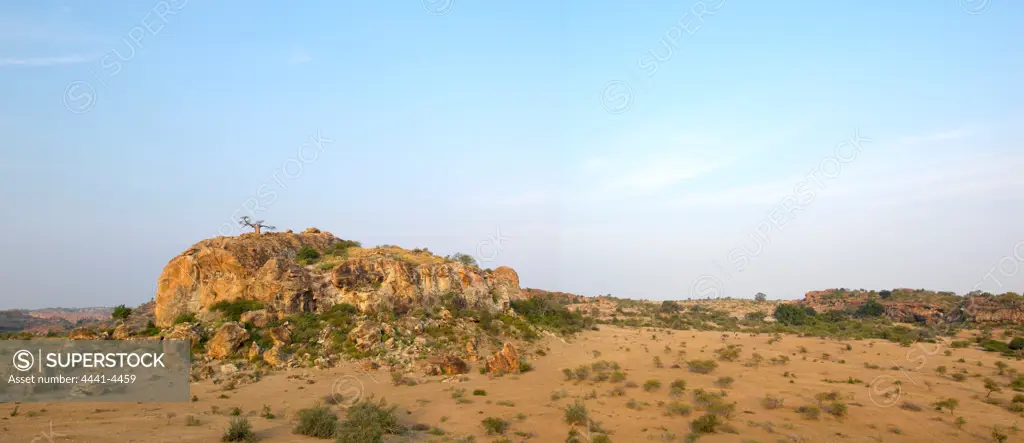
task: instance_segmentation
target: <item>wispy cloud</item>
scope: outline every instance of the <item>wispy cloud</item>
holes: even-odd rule
[[[969,154],[931,159],[908,159],[887,164],[880,168],[858,171],[830,180],[820,180],[825,184],[812,186],[814,193],[830,201],[851,205],[907,204],[924,201],[959,198],[975,199],[1015,194],[1024,187],[1024,176],[1015,172],[1024,169],[1024,156],[1004,157],[978,156]],[[697,191],[664,202],[661,206],[675,208],[764,206],[779,204],[784,198],[795,195],[797,183],[808,183],[806,177],[795,176],[785,179],[768,181],[755,184]]]
[[[0,67],[45,67],[62,65],[88,63],[96,60],[96,57],[85,55],[67,55],[69,56],[45,57],[11,58],[0,58]]]
[[[971,136],[975,133],[975,130],[968,128],[960,128],[956,129],[927,134],[900,137],[897,142],[908,144],[916,144],[954,140],[960,139]]]
[[[598,185],[598,190],[601,195],[615,195],[659,192],[675,186],[689,180],[695,179],[727,166],[733,160],[726,158],[703,158],[699,156],[687,157],[651,158],[629,164],[621,164],[617,169],[618,173],[607,177],[602,183]]]

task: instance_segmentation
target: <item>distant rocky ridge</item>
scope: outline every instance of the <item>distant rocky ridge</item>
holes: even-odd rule
[[[285,232],[280,233],[246,234],[235,237],[219,237],[200,241],[170,261],[159,277],[155,308],[156,326],[170,327],[178,316],[192,314],[201,320],[210,313],[208,308],[221,301],[251,300],[263,304],[268,312],[285,315],[301,312],[322,312],[341,302],[354,305],[364,312],[387,310],[399,313],[422,305],[429,299],[455,295],[471,309],[499,312],[507,310],[511,300],[524,297],[516,272],[508,267],[486,270],[434,255],[424,250],[408,250],[392,246],[373,248],[358,247],[331,234],[312,228],[301,233]]]
[[[0,311],[0,332],[26,332],[42,334],[49,332],[66,332],[77,324],[98,322],[109,318],[113,308],[99,307],[90,308],[48,308],[36,310],[8,310]]]
[[[113,309],[112,307],[96,307],[74,308],[59,308],[47,308],[35,310],[27,310],[24,312],[33,317],[48,319],[63,319],[73,323],[82,320],[104,320],[109,319]]]
[[[948,322],[1003,323],[1024,323],[1024,297],[1013,293],[1008,293],[997,295],[979,292],[961,296],[948,292],[941,292],[918,289],[901,288],[885,291],[850,290],[842,288],[807,292],[803,300],[797,302],[818,312],[826,312],[832,310],[855,310],[870,300],[874,300],[883,306],[887,317],[894,321],[901,321],[931,323],[942,321]]]

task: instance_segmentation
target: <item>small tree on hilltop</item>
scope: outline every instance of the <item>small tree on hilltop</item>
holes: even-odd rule
[[[661,305],[659,310],[663,313],[668,313],[668,314],[680,312],[682,308],[677,302],[673,301],[665,300]]]
[[[469,266],[478,267],[478,263],[474,257],[470,255],[461,253],[456,253],[448,258],[450,258],[463,264],[464,265]]]
[[[761,292],[757,292],[754,296],[755,301],[760,302],[765,302],[767,298],[767,295]]]
[[[123,304],[115,307],[112,312],[111,317],[116,320],[126,320],[133,310],[129,308]]]
[[[249,216],[242,216],[238,223],[242,226],[252,228],[257,235],[261,234],[261,230],[263,229],[272,230],[276,228],[273,226],[264,224],[264,220],[252,221]]]
[[[808,307],[804,307],[791,303],[777,305],[773,315],[780,324],[791,326],[798,326],[803,325],[807,322],[809,317],[814,315],[814,310]]]

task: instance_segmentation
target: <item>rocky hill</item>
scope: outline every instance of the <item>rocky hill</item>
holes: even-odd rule
[[[170,261],[160,276],[155,302],[156,326],[169,327],[181,316],[194,315],[202,321],[216,303],[249,300],[263,305],[267,312],[280,316],[302,312],[324,312],[341,303],[353,304],[363,312],[394,312],[399,314],[441,297],[455,296],[470,309],[493,312],[508,310],[510,301],[524,297],[516,272],[508,267],[486,270],[432,254],[424,250],[408,250],[397,247],[362,248],[358,243],[344,240],[311,227],[302,233],[285,232],[281,233],[246,234],[235,237],[219,237],[200,241]]]
[[[962,321],[978,323],[1024,323],[1024,297],[1013,293],[1006,293],[998,295],[977,292],[962,297],[950,292],[941,292],[918,289],[901,288],[881,291],[851,290],[841,288],[807,292],[799,303],[812,308],[817,312],[856,310],[871,300],[878,302],[884,309],[886,317],[894,321],[929,323],[940,321]]]
[[[56,308],[47,308],[25,311],[28,315],[39,318],[49,319],[54,318],[67,320],[73,323],[82,320],[104,320],[109,318],[114,308],[108,307],[63,308],[58,307]]]

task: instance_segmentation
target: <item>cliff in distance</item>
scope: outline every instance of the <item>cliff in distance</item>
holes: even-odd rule
[[[812,308],[820,313],[832,310],[856,310],[870,300],[874,300],[882,306],[887,317],[894,321],[932,323],[937,321],[954,322],[962,321],[976,323],[1024,323],[1024,297],[1014,293],[1006,293],[997,295],[979,292],[961,296],[948,292],[939,292],[920,289],[901,288],[881,291],[849,290],[842,288],[808,292],[798,303]]]
[[[302,312],[323,312],[340,303],[349,303],[364,312],[388,310],[401,313],[442,297],[456,296],[467,308],[498,313],[508,309],[510,301],[524,297],[516,272],[508,267],[486,270],[451,259],[437,256],[425,250],[408,250],[392,246],[365,248],[312,227],[301,233],[250,233],[235,237],[218,237],[200,241],[170,261],[160,275],[155,301],[156,326],[169,327],[182,315],[194,315],[200,320],[212,315],[209,308],[219,302],[249,300],[262,304],[267,311],[282,316]]]

